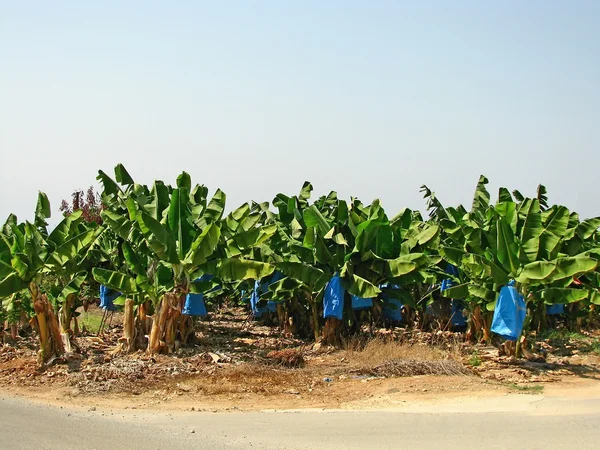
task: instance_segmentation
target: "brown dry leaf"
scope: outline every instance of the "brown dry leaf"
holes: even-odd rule
[[[257,343],[258,341],[257,339],[245,338],[237,338],[232,341],[242,343],[244,344],[253,345]]]

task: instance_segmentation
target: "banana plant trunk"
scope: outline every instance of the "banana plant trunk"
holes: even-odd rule
[[[135,341],[134,345],[136,350],[147,349],[149,340],[148,335],[151,333],[153,317],[147,314],[150,310],[150,301],[146,301],[138,305],[138,306],[134,321],[134,337]]]
[[[548,317],[545,305],[542,303],[538,305],[538,320],[536,329],[537,329],[538,334],[544,332],[548,327]]]
[[[485,338],[485,323],[483,315],[481,310],[481,306],[477,305],[474,310],[471,316],[471,331],[470,338],[475,340],[475,342],[479,342]]]
[[[180,296],[174,296],[168,316],[165,328],[165,343],[169,354],[179,349],[181,342],[177,339],[178,335],[178,327],[182,309],[181,300]]]
[[[148,348],[150,353],[154,354],[163,352],[170,353],[176,350],[177,343],[176,340],[177,327],[179,319],[181,315],[181,294],[178,292],[167,292],[163,297],[160,303],[156,308],[155,317],[153,321]]]
[[[195,325],[194,318],[191,316],[181,314],[179,321],[179,325],[178,327],[180,339],[181,344],[188,344],[192,343],[195,335]]]
[[[325,325],[323,329],[322,343],[327,345],[340,346],[341,344],[341,326],[342,322],[335,318],[331,317],[326,319]]]
[[[404,315],[408,330],[409,329],[411,329],[415,327],[415,322],[413,319],[413,308],[407,305],[405,305],[405,313]]]
[[[321,334],[318,306],[316,302],[310,294],[309,296],[310,306],[311,310],[315,342],[318,342]]]
[[[18,335],[18,327],[16,323],[11,323],[10,326],[11,338],[15,341]]]
[[[139,305],[138,310],[137,319],[136,317],[137,322],[137,326],[141,332],[142,335],[149,335],[151,331],[153,318],[148,314],[151,309],[151,301],[146,301]]]
[[[492,340],[492,334],[491,329],[493,318],[493,312],[488,312],[482,315],[483,319],[483,338],[486,344],[491,344]]]
[[[281,332],[288,332],[289,323],[288,318],[287,307],[286,309],[284,302],[280,302],[276,304],[276,309],[278,318],[279,326]]]
[[[72,349],[71,344],[71,340],[74,334],[73,330],[71,330],[71,327],[73,307],[75,300],[75,296],[72,294],[68,295],[59,311],[59,322],[61,337],[64,346],[67,352],[71,353]]]
[[[120,351],[127,353],[132,352],[136,350],[135,341],[134,311],[134,303],[133,299],[126,299],[125,302],[124,313],[124,317],[123,336],[120,340]]]
[[[40,293],[37,284],[31,282],[30,289],[35,315],[31,323],[35,327],[39,337],[40,345],[40,349],[38,356],[40,362],[45,363],[54,357],[63,355],[65,351],[58,321],[46,296]]]
[[[589,308],[589,310],[587,320],[587,325],[588,327],[592,327],[594,323],[594,318],[595,314],[596,306],[595,304],[591,304]]]

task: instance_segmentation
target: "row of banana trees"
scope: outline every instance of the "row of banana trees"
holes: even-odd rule
[[[483,175],[478,182],[471,210],[467,212],[464,208],[445,208],[428,188],[424,187],[433,222],[440,224],[444,231],[444,239],[438,250],[445,260],[460,268],[460,275],[455,277],[455,286],[443,292],[446,297],[467,299],[472,325],[469,329],[482,334],[478,337],[490,341],[490,325],[499,290],[511,280],[515,280],[519,290],[526,300],[528,313],[525,325],[527,331],[533,324],[540,331],[547,325],[547,305],[560,304],[573,304],[570,309],[575,312],[585,309],[593,313],[595,305],[600,304],[600,280],[597,268],[600,248],[597,231],[600,224],[599,217],[581,221],[577,214],[560,205],[548,205],[545,187],[539,185],[536,197],[527,199],[517,191],[512,193],[500,187],[497,204],[491,205],[486,185],[488,181]],[[578,318],[581,325],[581,313]]]
[[[156,180],[152,185],[137,184],[121,164],[114,167],[114,178],[99,170],[98,179],[103,186],[101,223],[85,220],[80,212],[72,211],[53,229],[49,230],[50,206],[47,197],[40,192],[33,222],[20,223],[11,214],[0,232],[0,296],[7,317],[29,316],[40,340],[40,360],[45,361],[72,349],[77,331],[76,312],[82,289],[94,282],[123,293],[125,317],[122,351],[172,352],[193,339],[195,319],[182,311],[189,293],[208,293],[206,299],[239,301],[257,285],[265,286],[252,310],[270,303],[282,329],[335,344],[364,325],[400,315],[389,312],[400,307],[405,324],[422,328],[431,326],[431,317],[445,319],[432,304],[446,311],[451,299],[461,299],[469,339],[491,341],[491,319],[499,290],[513,279],[527,300],[526,330],[546,327],[546,305],[565,304],[580,326],[583,313],[593,320],[594,306],[600,304],[600,275],[597,269],[600,247],[597,234],[600,218],[583,220],[563,206],[549,205],[543,185],[532,199],[501,187],[496,204],[491,204],[485,176],[479,179],[471,209],[443,206],[430,188],[422,186],[430,218],[425,220],[419,212],[406,209],[389,218],[378,200],[367,206],[354,197],[345,202],[334,192],[311,201],[312,185],[306,182],[297,195],[277,194],[271,203],[248,202],[226,214],[226,195],[218,189],[210,199],[205,185],[193,185],[189,174],[183,172],[172,186]],[[333,278],[339,282],[337,314],[327,314]],[[360,309],[352,306],[359,300],[369,300]]]

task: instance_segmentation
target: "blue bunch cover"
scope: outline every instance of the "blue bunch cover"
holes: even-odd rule
[[[212,280],[214,277],[214,275],[207,273],[204,274],[195,280],[193,281],[206,282]]]
[[[283,273],[279,271],[275,271],[272,276],[268,283],[266,283],[266,287],[263,290],[263,292],[266,292],[271,284],[275,283],[275,282],[279,281],[285,277]],[[269,300],[267,303],[267,310],[272,313],[275,313],[276,311],[277,302],[273,301],[274,300]]]
[[[446,267],[446,273],[447,273],[456,277],[458,277],[459,276],[459,272],[457,267],[449,263],[448,263]]]
[[[463,314],[464,307],[464,303],[460,300],[452,299],[451,304],[451,322],[453,326],[463,327],[467,325],[467,321]]]
[[[333,317],[341,321],[343,314],[345,290],[342,285],[340,276],[336,273],[330,280],[326,287],[324,297],[324,310],[323,317],[326,318]]]
[[[514,341],[518,339],[521,334],[526,314],[526,304],[523,297],[514,286],[516,284],[512,279],[507,286],[502,287],[496,303],[492,322],[491,331],[510,341]]]
[[[384,300],[383,310],[382,310],[384,317],[390,320],[398,322],[402,321],[402,316],[401,309],[403,305],[398,299],[392,298],[386,295],[382,296]]]
[[[268,279],[260,285],[260,289],[259,294],[266,293],[268,290],[270,285],[276,282],[281,280],[285,276],[279,271],[275,271],[272,275],[270,279]]]
[[[461,300],[457,299],[451,299],[451,325],[459,327],[466,326],[467,322],[465,317],[463,316],[464,304]],[[441,292],[442,292],[454,286],[453,279],[443,279],[440,288]],[[459,273],[457,267],[449,263],[448,263],[446,267],[446,273],[453,275],[458,277]],[[429,306],[430,313],[432,310]]]
[[[250,298],[251,309],[254,317],[259,318],[261,317],[263,313],[267,312],[267,308],[263,306],[264,307],[259,307],[258,304],[260,300],[260,296],[259,292],[261,289],[260,281],[256,279],[253,291]]]
[[[363,310],[371,308],[373,306],[373,302],[371,298],[363,298],[353,295],[351,297],[352,305],[352,309],[355,310]]]
[[[391,298],[385,293],[380,296],[384,301],[382,313],[386,319],[394,321],[399,322],[403,319],[402,318],[401,309],[403,305],[398,299]],[[379,285],[379,289],[387,288],[395,290],[401,289],[400,285],[386,283]]]
[[[564,304],[555,304],[551,305],[546,305],[546,314],[549,315],[556,315],[563,314],[564,312]]]
[[[206,305],[204,299],[204,293],[189,293],[186,297],[182,314],[186,315],[195,316],[206,316],[207,312]],[[193,281],[195,282],[207,282],[213,279],[215,275],[209,274],[204,274],[198,278]],[[205,293],[209,293],[220,289],[220,286],[216,286]]]
[[[425,310],[426,314],[430,315],[434,317],[439,317],[439,311],[435,311],[432,305],[435,303],[439,303],[443,300],[434,300],[429,304],[427,305]],[[443,290],[442,286],[443,286],[445,281],[450,281],[451,284],[451,280],[443,280],[441,285],[437,284],[432,285],[428,288],[427,292],[428,294],[435,291],[438,287],[442,290]]]
[[[204,295],[197,293],[190,293],[187,294],[182,314],[192,316],[207,316],[207,311],[206,306],[204,300]]]
[[[453,283],[451,279],[444,279],[442,281],[440,289],[442,292],[452,287],[453,285]]]
[[[254,317],[259,318],[265,313],[269,312],[274,313],[276,310],[277,302],[270,300],[268,301],[266,306],[259,306],[260,296],[268,291],[270,285],[284,278],[284,274],[276,270],[271,277],[262,283],[258,279],[255,283],[253,292],[250,298],[251,309]]]
[[[100,284],[100,308],[104,310],[113,311],[117,309],[114,304],[114,300],[121,296],[122,293],[112,290],[106,286]]]
[[[195,279],[194,282],[206,282],[211,281],[214,277],[214,275],[210,274],[204,274],[198,278]],[[207,294],[218,290],[221,289],[221,285],[216,285],[218,286],[215,286],[211,289],[203,293],[203,294]]]
[[[206,282],[211,281],[214,277],[214,275],[210,274],[203,274],[202,276],[194,280],[194,282]],[[221,287],[219,284],[211,289],[204,293],[207,294],[213,292],[220,289]]]

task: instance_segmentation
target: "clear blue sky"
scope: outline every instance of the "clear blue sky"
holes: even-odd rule
[[[314,182],[316,195],[336,189],[342,197],[356,196],[367,202],[379,197],[391,216],[401,207],[424,208],[418,187],[426,182],[446,204],[469,204],[480,172],[490,177],[493,198],[499,185],[532,194],[540,181],[548,187],[551,201],[562,203],[586,216],[599,215],[600,119],[600,1],[578,1],[222,1],[0,1],[0,222],[11,212],[30,220],[39,188],[49,194],[55,214],[62,198],[93,183],[99,167],[110,173],[117,162],[124,163],[136,180],[147,183],[159,178],[171,183],[182,169],[191,173],[193,180],[226,191],[230,209],[247,200],[270,201],[277,192],[296,193],[305,179]]]

